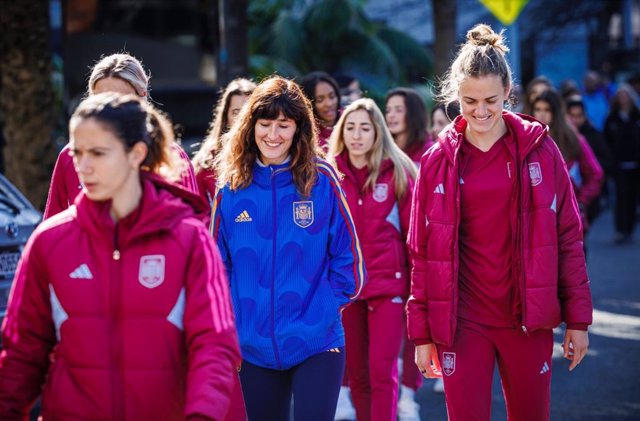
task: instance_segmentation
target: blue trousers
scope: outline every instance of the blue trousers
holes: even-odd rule
[[[294,420],[299,421],[334,421],[337,401],[345,366],[345,355],[344,348],[337,348],[332,351],[328,351],[317,354],[297,365],[287,370],[277,370],[260,367],[243,361],[240,377],[249,421],[289,421],[290,417],[291,399],[294,398]]]

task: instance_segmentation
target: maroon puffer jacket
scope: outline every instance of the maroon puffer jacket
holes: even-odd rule
[[[531,117],[504,111],[503,118],[516,141],[509,148],[516,163],[518,182],[518,200],[513,203],[511,221],[516,230],[513,259],[522,303],[522,328],[526,331],[554,328],[563,320],[569,328],[584,329],[592,322],[592,301],[583,251],[582,232],[578,207],[566,167],[559,151],[543,125]],[[408,243],[412,260],[411,296],[408,302],[408,321],[409,337],[417,344],[434,342],[447,345],[452,344],[457,325],[458,273],[458,232],[460,220],[459,165],[458,154],[467,122],[460,115],[440,134],[438,144],[423,156],[414,194]]]
[[[408,255],[405,242],[409,223],[413,181],[407,173],[409,184],[406,192],[399,204],[396,199],[393,173],[394,167],[392,161],[387,159],[382,162],[380,172],[374,188],[363,193],[358,188],[356,180],[347,162],[348,158],[347,150],[335,158],[339,171],[344,174],[342,185],[354,222],[363,253],[367,276],[367,281],[359,298],[366,299],[377,297],[407,297],[409,293]]]
[[[187,201],[199,206],[200,198],[149,173],[143,177],[143,196],[137,209],[115,225],[109,214],[110,202],[93,202],[81,193],[72,207],[41,224],[29,240],[18,268],[2,332],[2,351],[0,355],[0,419],[6,421],[27,419],[27,410],[43,388],[42,414],[45,420],[181,420],[199,416],[212,420],[223,420],[229,410],[232,391],[236,384],[240,355],[225,269],[213,241]]]

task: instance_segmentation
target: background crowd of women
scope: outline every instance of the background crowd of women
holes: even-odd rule
[[[579,96],[562,97],[543,78],[528,86],[524,111],[535,118],[505,110],[513,84],[501,35],[481,24],[470,31],[441,88],[438,105],[428,112],[419,93],[407,87],[389,90],[382,110],[348,77],[346,94],[329,74],[315,71],[296,82],[275,76],[258,83],[236,78],[221,94],[206,138],[191,162],[175,140],[168,120],[148,102],[149,77],[138,60],[124,53],[105,57],[93,67],[86,97],[70,121],[70,141],[56,162],[45,218],[28,245],[18,271],[3,331],[3,350],[0,356],[0,419],[21,419],[44,387],[42,410],[44,415],[112,419],[269,419],[328,420],[337,419],[417,421],[421,414],[414,397],[424,378],[439,378],[434,390],[445,392],[450,420],[487,419],[491,401],[487,397],[496,360],[500,371],[510,415],[514,420],[548,419],[552,329],[562,321],[568,325],[563,350],[574,369],[587,352],[591,305],[582,238],[597,213],[596,205],[606,170],[614,171],[617,189],[616,224],[621,242],[632,236],[636,213],[640,146],[628,142],[640,132],[633,91],[620,86],[604,128],[608,145],[593,136]],[[85,250],[68,265],[65,252]]]

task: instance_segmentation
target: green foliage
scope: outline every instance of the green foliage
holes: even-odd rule
[[[323,70],[331,73],[339,71],[350,72],[360,80],[361,85],[368,96],[380,101],[390,88],[423,83],[433,75],[433,59],[427,50],[410,36],[389,27],[369,21],[364,12],[364,0],[318,0],[310,2],[306,0],[250,0],[249,8],[250,67],[254,77],[259,78],[275,73],[290,77],[298,76],[314,70]]]

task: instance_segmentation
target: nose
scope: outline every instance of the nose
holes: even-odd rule
[[[88,174],[92,171],[92,167],[90,161],[86,156],[81,156],[83,157],[75,157],[74,162],[75,160],[75,164],[76,172],[79,174]]]
[[[268,132],[267,133],[269,140],[275,140],[277,137],[277,126],[276,124],[272,124],[269,128]]]
[[[479,103],[477,107],[477,114],[481,117],[487,116],[486,115],[487,108],[485,103]]]

